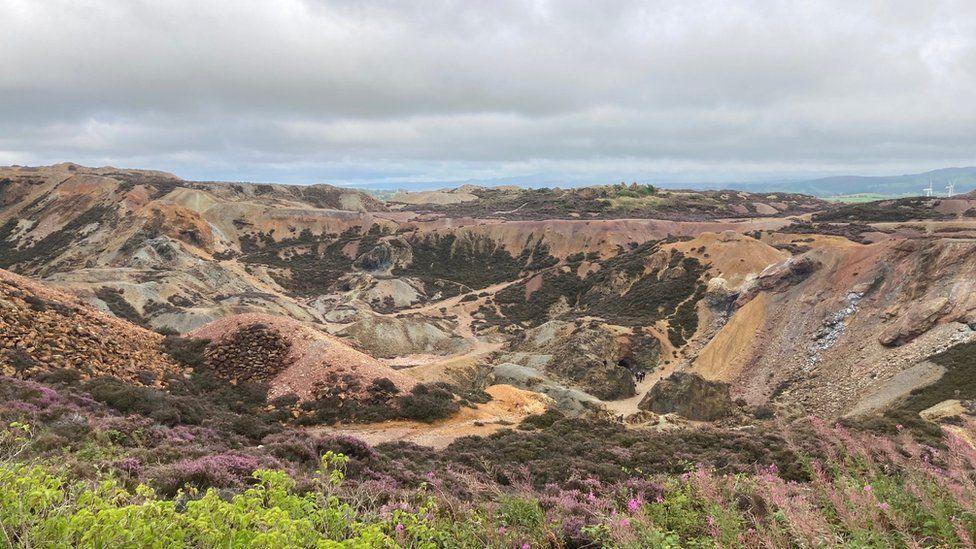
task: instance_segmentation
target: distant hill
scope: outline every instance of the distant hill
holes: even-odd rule
[[[931,180],[935,195],[944,196],[947,184],[952,181],[956,181],[955,194],[965,193],[976,189],[976,167],[938,169],[923,173],[892,176],[839,176],[808,180],[733,184],[727,186],[752,192],[788,191],[788,192],[809,194],[822,197],[829,196],[860,194],[900,195],[922,195],[924,189]]]
[[[956,181],[956,194],[965,193],[976,189],[976,167],[938,169],[924,173],[887,176],[865,176],[849,175],[810,179],[728,182],[702,182],[672,181],[637,176],[621,175],[617,180],[636,181],[668,189],[713,190],[738,190],[756,193],[781,192],[808,194],[819,197],[830,197],[859,194],[893,196],[915,196],[924,194],[923,190],[931,180],[935,196],[945,196],[947,182]],[[430,181],[426,182],[376,183],[355,186],[383,200],[389,200],[401,190],[415,192],[457,188],[465,184],[487,187],[514,186],[525,188],[575,188],[604,185],[609,182],[602,178],[544,175],[539,175],[458,181]]]

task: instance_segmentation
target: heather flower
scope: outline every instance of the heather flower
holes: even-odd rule
[[[190,484],[199,488],[230,488],[241,487],[253,472],[261,466],[260,460],[252,456],[238,453],[229,453],[207,456],[196,459],[190,459],[157,469],[151,475],[161,487],[164,493],[174,493],[185,484]]]
[[[973,540],[968,531],[965,524],[955,517],[952,517],[952,521],[955,533],[964,546],[972,547],[974,545]]]
[[[138,459],[131,457],[125,457],[113,463],[112,466],[116,469],[132,476],[137,476],[141,471],[141,464]]]
[[[629,512],[633,513],[637,511],[640,507],[640,502],[635,498],[631,498],[628,502],[627,507]]]
[[[7,402],[4,406],[7,410],[25,413],[33,413],[38,411],[39,407],[35,404],[17,401]]]
[[[578,516],[567,516],[562,522],[562,529],[565,538],[579,542],[585,541],[584,539],[583,528],[585,527],[586,523],[582,517]]]
[[[405,526],[401,523],[397,523],[395,527],[395,530],[397,534],[402,534],[405,530]]]

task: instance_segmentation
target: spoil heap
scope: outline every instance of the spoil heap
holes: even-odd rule
[[[205,353],[211,366],[228,377],[260,380],[268,383],[270,398],[292,394],[304,401],[320,399],[324,391],[344,393],[342,398],[357,399],[366,397],[375,380],[386,379],[395,387],[392,392],[406,392],[416,384],[416,380],[387,366],[373,357],[352,348],[343,341],[312,326],[292,319],[270,315],[249,313],[219,319],[191,332],[188,337],[211,340],[210,347]]]
[[[142,372],[151,372],[157,380],[164,375],[178,372],[180,368],[161,350],[162,336],[101,312],[75,298],[48,289],[37,283],[4,270],[0,271],[0,375],[30,377],[44,372],[62,368],[76,370],[85,378],[108,375],[139,384]]]

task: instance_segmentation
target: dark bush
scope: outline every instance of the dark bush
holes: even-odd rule
[[[232,431],[253,440],[259,440],[277,430],[260,418],[250,414],[238,416],[232,420],[231,425]]]
[[[289,393],[273,399],[268,403],[275,407],[284,409],[296,407],[300,403],[300,398],[295,393]]]
[[[385,378],[377,378],[373,380],[368,390],[375,398],[380,399],[391,397],[397,394],[399,390],[395,384],[389,379],[384,377]]]
[[[860,431],[866,431],[889,436],[895,436],[903,429],[911,433],[914,439],[924,444],[934,447],[942,446],[943,433],[939,425],[922,419],[915,411],[903,408],[895,408],[888,411],[882,416],[870,416],[859,418],[845,418],[840,421],[841,425]]]
[[[34,378],[40,382],[52,384],[58,384],[73,385],[77,383],[81,380],[81,374],[77,370],[66,368],[57,368],[39,374]]]
[[[32,447],[36,450],[43,453],[46,452],[63,449],[69,446],[71,442],[70,440],[52,431],[47,431],[38,435],[32,443]]]
[[[526,417],[519,426],[519,429],[526,430],[531,430],[542,429],[550,427],[557,421],[565,419],[566,415],[554,408],[550,408],[546,412]]]
[[[152,390],[141,387],[129,385],[122,381],[111,377],[99,377],[91,380],[84,385],[84,389],[89,392],[94,399],[108,405],[121,412],[127,413],[146,410],[150,401],[159,400],[162,395],[156,395]]]
[[[532,481],[538,488],[550,483],[562,485],[575,479],[592,477],[607,482],[624,481],[635,471],[645,474],[668,473],[679,474],[698,464],[708,465],[721,472],[742,473],[754,471],[756,466],[776,464],[783,479],[807,480],[806,471],[786,440],[774,432],[758,429],[750,433],[706,428],[660,432],[643,429],[631,429],[614,422],[579,419],[561,419],[556,412],[532,417],[528,425],[539,425],[535,430],[503,430],[486,437],[462,437],[440,452],[426,451],[404,444],[383,444],[376,446],[380,454],[393,460],[396,466],[418,475],[432,469],[459,467],[494,476],[498,482],[507,483],[514,462],[522,465],[532,472]]]
[[[37,312],[45,312],[48,307],[46,301],[35,295],[25,295],[23,299],[29,305],[31,309]]]
[[[406,418],[424,422],[431,422],[448,417],[460,410],[460,405],[454,400],[454,396],[450,391],[438,386],[419,384],[412,389],[410,393],[397,398],[397,405],[402,416]]]
[[[175,396],[161,390],[132,385],[112,377],[100,377],[89,381],[82,386],[95,400],[103,403],[124,414],[135,413],[149,417],[165,425],[175,425],[179,423],[198,424],[204,420],[204,406],[199,400],[187,397]]]
[[[755,419],[762,420],[772,419],[775,415],[774,411],[771,407],[767,406],[757,406],[754,410],[753,415]]]
[[[153,385],[157,379],[156,374],[150,371],[144,370],[140,370],[135,373],[135,377],[138,382],[143,385]]]
[[[102,287],[95,290],[96,297],[105,303],[113,315],[140,326],[147,326],[146,321],[138,311],[125,299],[123,290],[106,287]]]
[[[184,338],[177,335],[169,334],[164,339],[163,344],[163,348],[166,353],[178,363],[191,368],[198,368],[204,365],[205,361],[204,351],[210,340],[202,339]]]
[[[7,359],[16,372],[23,373],[32,368],[36,365],[36,362],[31,355],[26,350],[17,348],[6,351]]]
[[[266,436],[261,442],[267,452],[271,455],[284,461],[310,468],[314,468],[318,465],[320,458],[317,448],[309,434],[303,431],[290,430]]]

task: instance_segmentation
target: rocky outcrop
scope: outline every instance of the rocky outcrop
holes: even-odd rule
[[[879,342],[883,345],[891,347],[903,345],[932,328],[949,307],[950,303],[947,297],[939,297],[915,304],[902,314],[897,321],[880,335]]]
[[[503,363],[494,367],[492,373],[493,383],[507,384],[519,388],[543,394],[553,399],[557,408],[562,412],[572,415],[580,415],[600,408],[602,404],[600,400],[582,391],[566,386],[548,378],[544,373],[533,368],[511,363]]]
[[[523,340],[515,348],[526,363],[526,357],[537,356],[549,357],[544,361],[544,370],[555,378],[564,380],[592,395],[605,400],[613,400],[635,396],[634,374],[639,371],[649,372],[656,368],[660,356],[661,348],[659,341],[641,332],[594,323],[580,325],[562,321],[551,321],[525,332]]]
[[[957,418],[962,415],[971,413],[973,406],[973,402],[963,402],[958,399],[948,399],[932,406],[919,412],[919,416],[923,419],[930,421],[937,422]]]
[[[340,330],[337,334],[354,340],[363,348],[375,356],[387,358],[411,354],[451,354],[467,348],[466,342],[453,333],[453,328],[448,321],[431,319],[420,317],[401,317],[395,318],[375,314],[365,310],[356,310],[349,319],[352,323]]]
[[[654,385],[639,405],[639,408],[661,414],[676,413],[688,419],[703,421],[714,421],[730,415],[734,408],[730,395],[729,385],[721,382],[709,381],[695,374],[677,372]]]
[[[410,264],[413,259],[410,245],[401,237],[388,237],[383,239],[370,249],[361,254],[353,263],[356,268],[375,274],[390,275],[394,268]]]
[[[276,328],[257,323],[242,327],[241,329],[209,345],[205,351],[207,365],[219,375],[231,379],[248,381],[253,380],[269,380],[289,366],[288,357],[291,345]]]
[[[881,344],[888,347],[898,347],[914,340],[938,325],[953,322],[972,323],[976,318],[976,282],[970,274],[976,266],[976,249],[968,239],[961,241],[920,239],[901,242],[895,248],[895,256],[901,263],[901,272],[892,281],[899,291],[899,300],[884,312],[891,322],[878,338]]]
[[[772,266],[763,271],[739,296],[737,302],[740,307],[752,299],[761,292],[781,292],[803,281],[821,268],[822,264],[814,258],[805,255],[792,257],[781,263]]]
[[[369,227],[386,223],[373,215],[387,209],[381,201],[359,191],[322,185],[300,186],[185,181],[162,172],[88,167],[64,164],[40,168],[0,167],[2,185],[0,209],[0,267],[45,280],[59,289],[87,297],[97,306],[96,295],[106,288],[125,289],[117,304],[137,310],[147,325],[188,331],[218,317],[243,312],[265,312],[313,321],[313,314],[287,292],[326,289],[351,268],[359,241],[374,241],[382,231],[365,234]],[[317,257],[314,252],[331,246],[326,257]],[[282,241],[293,243],[277,254]]]
[[[633,376],[625,361],[622,350],[614,335],[605,325],[588,325],[575,330],[567,337],[560,337],[552,349],[553,358],[546,370],[563,379],[568,380],[588,393],[601,399],[610,400],[629,397],[635,394]]]

